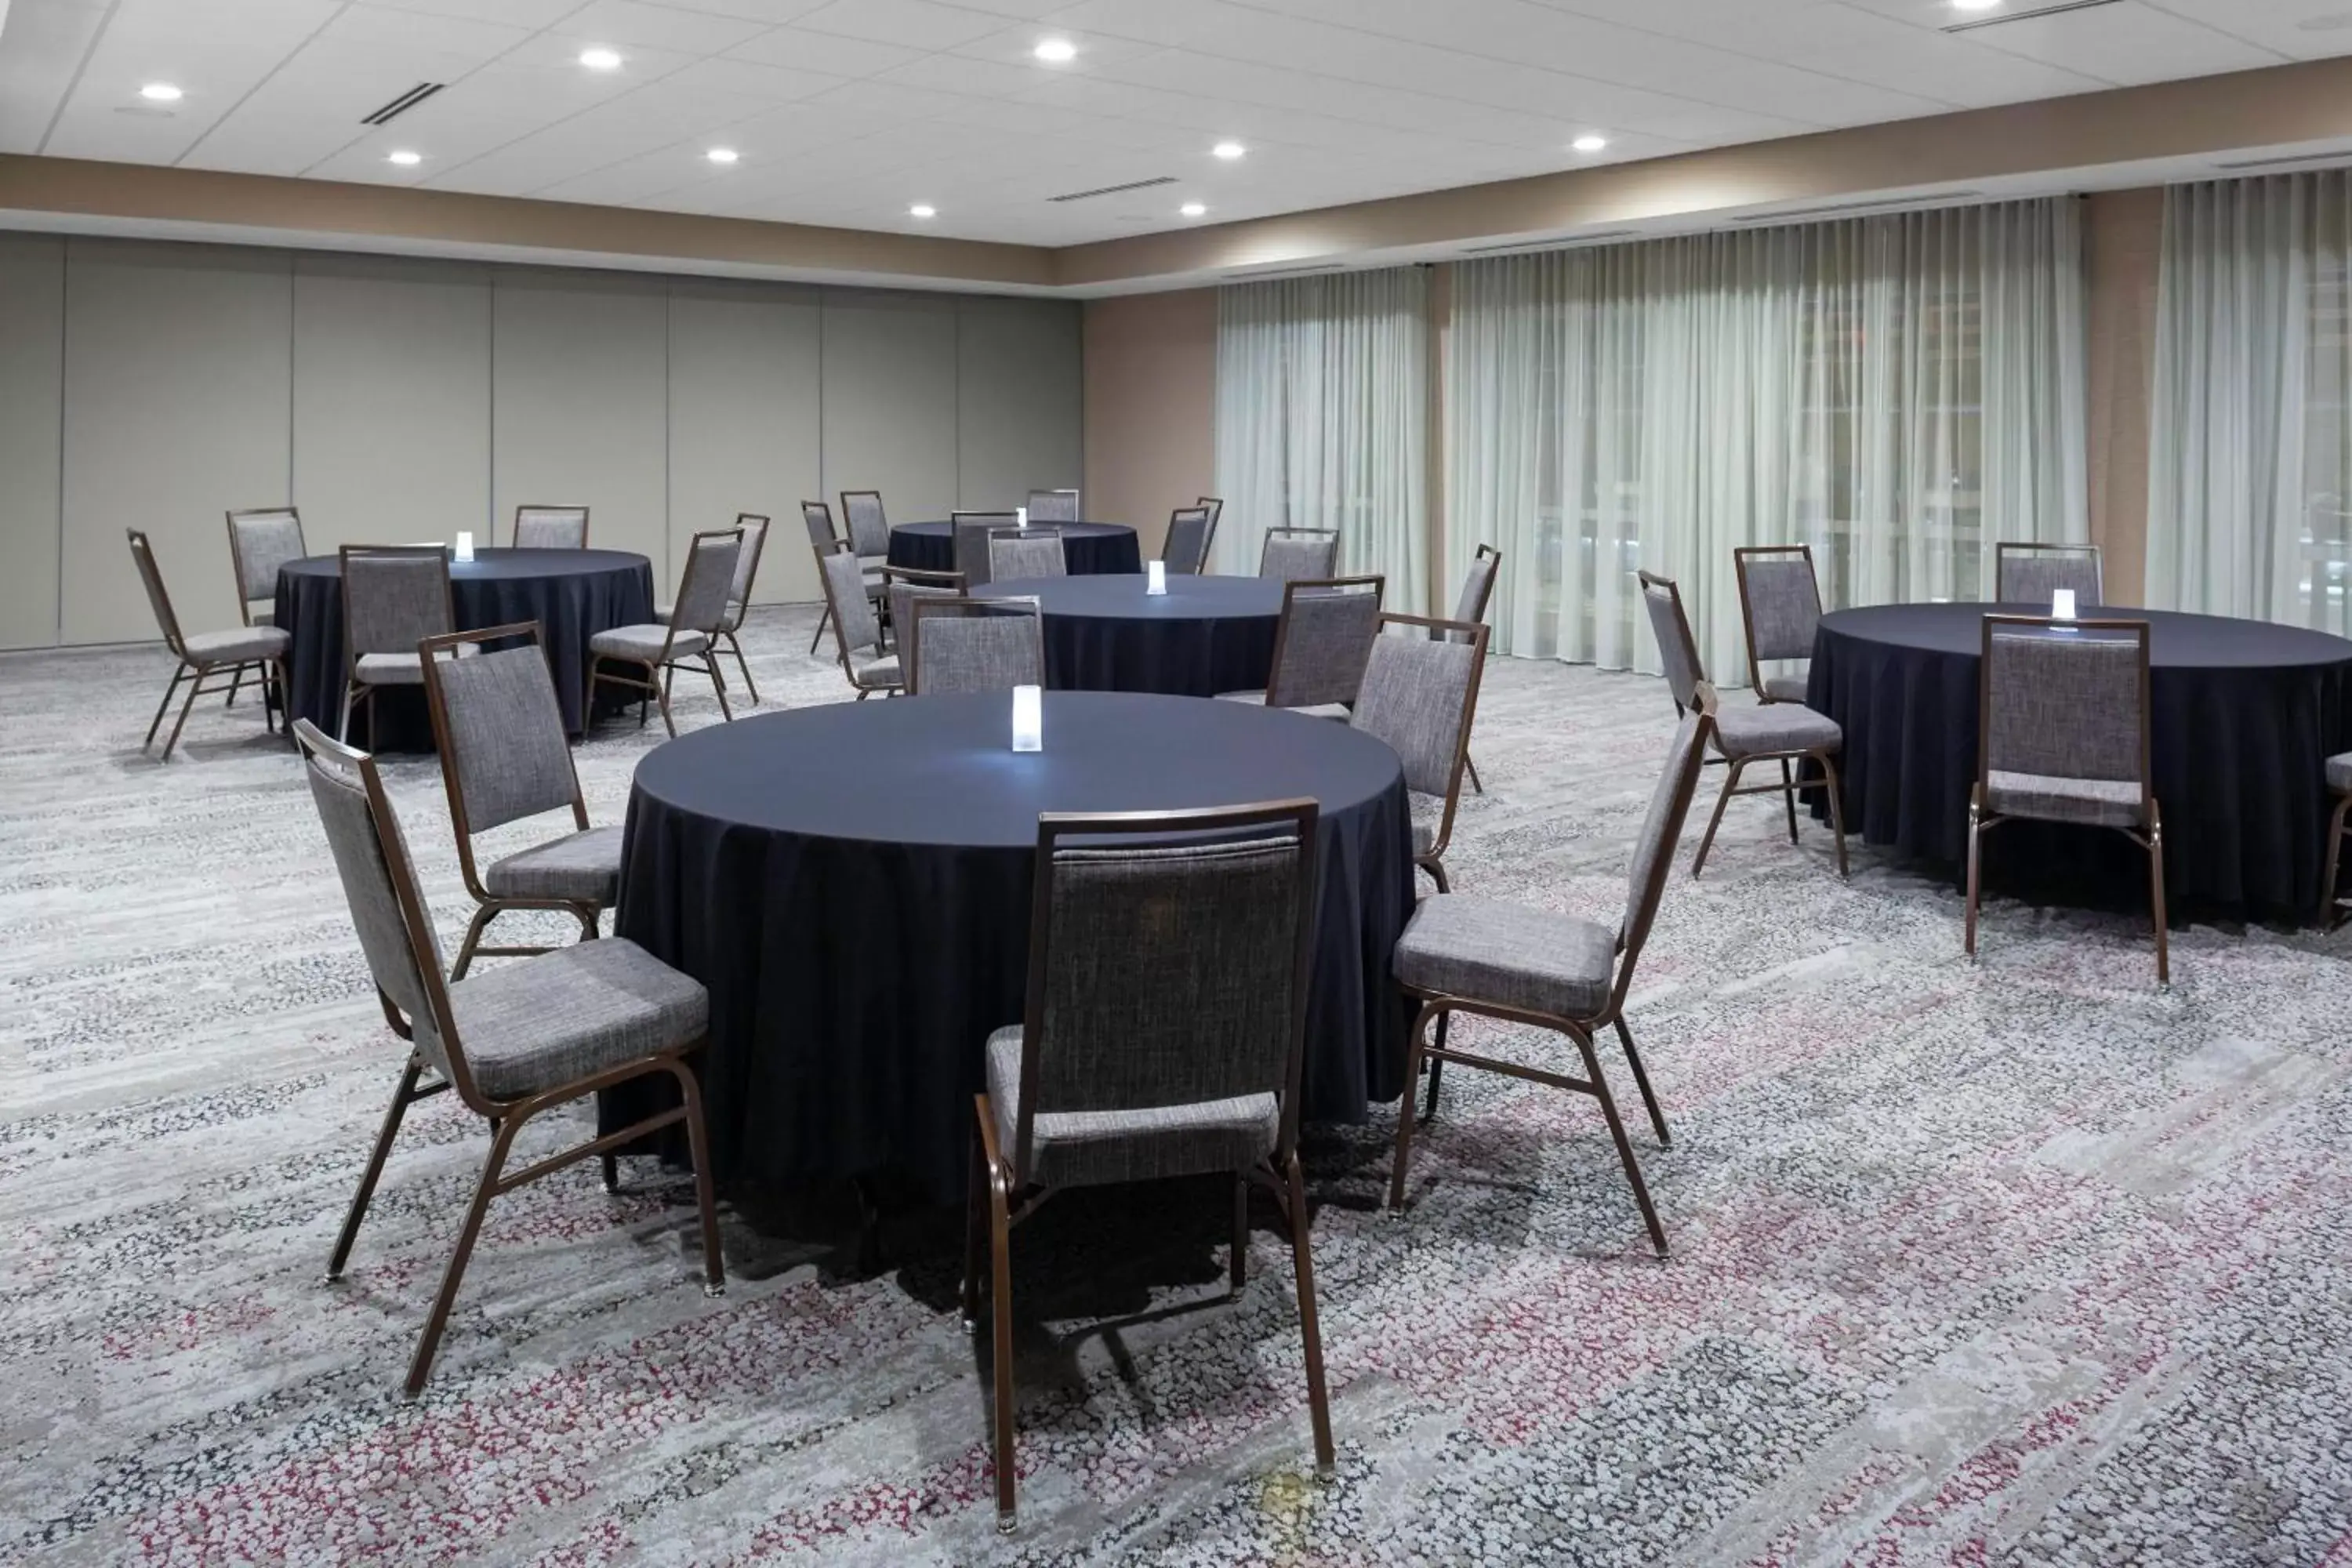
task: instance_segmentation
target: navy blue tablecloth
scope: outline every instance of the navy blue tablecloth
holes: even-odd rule
[[[1037,524],[1062,531],[1066,569],[1073,574],[1136,574],[1142,570],[1139,543],[1132,527],[1113,523],[1080,521]],[[892,528],[887,563],[903,568],[944,572],[955,570],[952,522],[948,520],[905,523]]]
[[[584,730],[583,685],[591,637],[616,626],[652,622],[655,590],[650,564],[644,555],[617,551],[485,548],[470,563],[451,562],[451,595],[457,630],[538,621],[567,731],[577,736]],[[280,568],[273,621],[290,636],[289,675],[293,712],[332,734],[338,723],[346,670],[340,557],[330,555],[299,559]],[[352,741],[375,751],[431,751],[434,741],[420,687],[382,689],[373,700],[373,730],[364,713],[353,717]],[[600,700],[600,706],[614,710],[625,705],[618,696]]]
[[[1023,1016],[1036,823],[1040,812],[1199,808],[1299,796],[1318,800],[1319,901],[1301,1111],[1316,1121],[1362,1121],[1370,1103],[1400,1094],[1409,1017],[1390,975],[1390,955],[1414,903],[1408,802],[1395,753],[1347,726],[1241,705],[1099,693],[1048,693],[1042,752],[1013,753],[1007,695],[925,697],[803,709],[704,729],[654,750],[638,766],[627,816],[617,931],[709,987],[709,1038],[700,1062],[717,1176],[761,1186],[884,1173],[908,1175],[942,1202],[961,1195],[987,1034]],[[600,1120],[608,1131],[625,1125],[674,1092],[648,1080],[607,1093]]]
[[[2310,918],[2316,905],[2329,799],[2324,782],[2324,759],[2352,747],[2352,641],[2304,628],[2175,612],[2109,609],[2100,615],[2150,622],[2152,783],[2164,819],[2168,900],[2174,914],[2296,923]],[[1823,616],[1810,672],[1808,704],[1839,722],[1845,737],[1841,769],[1846,825],[1869,841],[1959,877],[1965,866],[1968,798],[1977,773],[1981,616],[1990,610],[2046,615],[2047,607],[1953,604],[1871,606]],[[2146,857],[2119,835],[2094,828],[2011,821],[1983,840],[1987,888],[2055,901],[2143,907],[2147,904]]]
[[[1253,577],[1171,575],[1164,595],[1150,595],[1143,576],[1099,575],[997,583],[977,590],[979,596],[1033,595],[1041,601],[1049,685],[1057,689],[1146,692],[1200,697],[1268,686],[1285,587],[1281,582]]]

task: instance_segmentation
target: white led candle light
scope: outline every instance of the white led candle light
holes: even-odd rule
[[[2076,592],[2071,588],[2061,587],[2053,591],[2052,612],[2054,619],[2071,621],[2076,618]]]
[[[1148,563],[1147,595],[1164,595],[1167,592],[1165,565],[1162,561],[1155,560]]]
[[[1012,713],[1012,749],[1016,752],[1034,752],[1042,750],[1042,688],[1034,685],[1020,685],[1013,688]]]
[[[472,532],[460,531],[457,534],[455,549],[455,559],[461,563],[471,563],[474,559],[474,548]]]

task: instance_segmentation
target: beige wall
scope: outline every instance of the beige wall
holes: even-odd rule
[[[2103,579],[2110,603],[2140,605],[2144,597],[2156,312],[2163,205],[2160,187],[2100,194],[2088,198],[2085,215],[2089,508],[2092,540],[2103,548]]]
[[[595,543],[644,552],[667,589],[691,534],[754,510],[777,521],[757,596],[811,599],[816,589],[796,503],[849,488],[878,488],[899,520],[1019,502],[1026,489],[1077,483],[1083,464],[1081,308],[1075,302],[924,295],[224,247],[28,237],[0,238],[0,647],[145,639],[156,630],[122,543],[126,525],[148,531],[186,629],[222,628],[237,619],[222,513],[236,507],[298,504],[314,551],[351,542],[508,537],[516,503],[584,501]]]
[[[1214,490],[1214,416],[1217,302],[1214,289],[1197,289],[1088,301],[1084,315],[1085,508],[1092,518],[1129,522],[1138,527],[1147,556],[1157,553],[1170,511]]]

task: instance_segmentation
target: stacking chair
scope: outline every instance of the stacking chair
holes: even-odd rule
[[[1057,1191],[1079,1186],[1234,1173],[1236,1203],[1228,1279],[1236,1296],[1246,1283],[1249,1182],[1272,1190],[1291,1239],[1315,1458],[1326,1477],[1335,1466],[1309,1247],[1309,1215],[1297,1153],[1300,1084],[1309,976],[1318,807],[1310,799],[1199,812],[1043,816],[1039,825],[1024,1021],[995,1031],[986,1042],[986,1090],[976,1097],[977,1133],[963,1281],[964,1318],[977,1331],[983,1277],[990,1287],[994,1467],[1000,1530],[1016,1524],[1015,1407],[1009,1233]],[[1140,966],[1105,965],[1107,952],[1153,954]]]
[[[1501,552],[1490,544],[1478,544],[1458,597],[1454,619],[1462,622],[1485,623],[1498,575]],[[1483,786],[1473,758],[1465,756],[1465,773],[1474,791],[1483,795]]]
[[[1809,679],[1805,674],[1768,674],[1764,668],[1768,662],[1810,660],[1822,609],[1810,545],[1741,547],[1732,552],[1740,596],[1751,686],[1760,702],[1806,702]]]
[[[1030,522],[1075,522],[1080,521],[1080,491],[1075,488],[1045,490],[1032,489],[1027,494],[1026,514]]]
[[[891,531],[878,490],[843,490],[840,497],[846,533],[867,573],[877,572],[887,561]]]
[[[1407,1092],[1401,1101],[1389,1198],[1391,1209],[1403,1204],[1415,1118],[1411,1097],[1424,1061],[1431,1068],[1430,1114],[1434,1114],[1440,1068],[1448,1061],[1590,1095],[1598,1101],[1655,1251],[1664,1257],[1667,1242],[1599,1058],[1594,1038],[1604,1026],[1615,1031],[1662,1147],[1670,1144],[1669,1131],[1622,1014],[1638,961],[1652,928],[1696,786],[1717,704],[1713,690],[1701,683],[1684,712],[1634,847],[1623,917],[1615,930],[1567,915],[1463,895],[1441,894],[1420,901],[1394,951],[1393,972],[1405,993],[1419,1003],[1406,1068]],[[1455,1011],[1554,1030],[1573,1041],[1582,1060],[1581,1079],[1447,1047],[1446,1023]]]
[[[414,1398],[424,1387],[491,1199],[594,1154],[602,1159],[607,1192],[617,1190],[616,1149],[683,1121],[693,1162],[707,1295],[723,1293],[724,1277],[701,1096],[687,1058],[703,1043],[709,1009],[705,988],[625,940],[615,938],[566,947],[470,978],[444,982],[435,921],[416,880],[403,831],[371,755],[331,741],[306,720],[293,727],[307,759],[307,775],[387,1024],[412,1049],[325,1271],[330,1284],[340,1280],[408,1105],[447,1089],[493,1130],[488,1152],[407,1375],[405,1392]],[[534,1118],[633,1079],[658,1074],[675,1080],[683,1103],[510,1173],[506,1166],[520,1131]]]
[[[1046,681],[1041,605],[1034,597],[978,598],[924,596],[912,603],[912,627],[904,652],[908,656],[907,690],[909,695],[940,695],[1006,690],[1024,685],[1045,686]]]
[[[726,615],[713,635],[714,644],[722,644],[734,654],[752,703],[757,706],[761,700],[737,637],[748,613],[754,580],[771,521],[766,515],[739,512],[734,527],[741,537],[742,549],[739,554],[728,595]],[[656,608],[656,618],[665,622],[671,618],[674,606],[661,605]]]
[[[1007,582],[1066,575],[1066,562],[1062,533],[1051,527],[992,531],[988,540],[990,582]]]
[[[812,547],[822,554],[830,551],[838,539],[830,509],[825,502],[803,500],[802,504],[808,540]],[[814,655],[831,619],[829,604],[822,612],[812,639],[810,653]]]
[[[2352,751],[2328,758],[2325,764],[2325,781],[2337,798],[2329,826],[2319,916],[2323,929],[2332,929],[2338,919],[2337,884],[2342,846],[2352,828]]]
[[[835,637],[838,660],[859,701],[876,693],[897,695],[903,686],[901,655],[883,651],[880,621],[866,593],[864,565],[848,541],[838,540],[814,552]]]
[[[1996,602],[2011,605],[2050,605],[2057,589],[2073,589],[2078,607],[2096,606],[2104,604],[2101,553],[2097,545],[2000,542],[1995,545]]]
[[[512,541],[517,548],[584,550],[588,541],[590,508],[583,506],[518,505]]]
[[[289,507],[228,510],[226,515],[234,570],[237,580],[240,609],[247,626],[274,625],[274,602],[279,568],[308,554],[298,510]],[[257,603],[268,605],[257,611]]]
[[[618,827],[591,827],[538,624],[530,622],[427,639],[421,646],[427,704],[456,837],[463,883],[478,906],[457,952],[450,978],[462,981],[478,955],[520,956],[548,952],[544,947],[483,947],[480,942],[493,919],[509,909],[554,910],[576,917],[584,941],[597,938],[599,913],[615,905],[623,837]],[[569,809],[573,830],[477,868],[473,835],[558,809]],[[522,644],[466,658],[446,658],[463,634],[486,642],[517,638]]]
[[[976,588],[992,583],[990,537],[998,531],[1018,531],[1019,520],[1014,512],[955,511],[951,515],[954,570],[964,576],[969,587]]]
[[[1197,575],[1206,573],[1212,514],[1206,508],[1197,507],[1172,510],[1160,557],[1168,574],[1173,575]]]
[[[1707,741],[1718,758],[1729,763],[1727,776],[1693,862],[1692,876],[1699,877],[1729,800],[1736,795],[1780,793],[1785,798],[1790,843],[1798,842],[1797,806],[1803,762],[1816,763],[1824,772],[1841,879],[1848,875],[1837,757],[1842,749],[1843,731],[1834,721],[1801,703],[1786,701],[1719,710],[1708,727]],[[1675,582],[1643,570],[1637,574],[1678,715],[1687,711],[1706,678]],[[1739,787],[1745,769],[1755,763],[1778,763],[1780,783]]]
[[[583,711],[593,721],[597,685],[607,682],[640,691],[640,725],[645,724],[646,698],[657,699],[668,734],[677,736],[669,695],[675,673],[688,659],[699,659],[699,668],[710,676],[724,721],[732,721],[715,642],[730,614],[731,592],[744,542],[739,530],[705,531],[693,536],[678,594],[670,614],[661,622],[611,628],[592,636]],[[607,672],[609,663],[632,673]]]
[[[890,566],[882,571],[887,608],[887,627],[895,649],[900,656],[902,671],[912,669],[913,602],[921,597],[961,596],[966,589],[961,574]]]
[[[1427,872],[1441,893],[1450,889],[1442,858],[1450,843],[1486,658],[1488,630],[1485,626],[1383,612],[1379,618],[1381,628],[1417,628],[1427,636],[1376,636],[1372,642],[1349,722],[1389,744],[1401,757],[1413,818],[1412,829],[1415,864]]]
[[[343,545],[339,551],[345,639],[346,676],[337,737],[345,740],[356,707],[367,710],[371,742],[374,734],[374,699],[382,687],[421,687],[424,678],[419,644],[457,629],[445,547],[435,545]],[[471,655],[476,645],[465,641],[453,649],[457,655]]]
[[[2116,829],[2148,854],[2158,984],[2169,985],[2161,814],[2153,791],[2150,758],[2149,623],[2138,620],[2057,620],[2041,617],[1988,614],[1983,617],[1979,679],[1979,770],[1970,798],[1965,950],[1972,962],[1977,954],[1980,835],[2010,819],[2032,819]]]
[[[1346,721],[1358,696],[1381,625],[1384,577],[1377,575],[1320,582],[1296,579],[1286,584],[1268,689],[1221,693],[1219,700],[1296,710],[1318,717]]]
[[[210,690],[233,689],[247,670],[282,695],[287,689],[285,669],[290,641],[288,632],[275,626],[248,625],[236,629],[189,636],[183,635],[146,533],[127,529],[129,546],[164,642],[178,662],[142,742],[142,751],[149,747],[183,679],[190,684],[161,758],[168,762],[197,696]],[[205,679],[226,672],[231,677],[227,687],[204,685]],[[271,706],[265,700],[265,730],[275,731]]]
[[[1268,529],[1263,543],[1259,577],[1286,581],[1301,579],[1328,580],[1337,575],[1339,540],[1336,530]]]

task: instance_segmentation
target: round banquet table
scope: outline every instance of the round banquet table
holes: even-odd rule
[[[1400,1094],[1409,1018],[1390,975],[1390,955],[1414,903],[1408,800],[1395,753],[1347,726],[1243,705],[1107,693],[1047,693],[1041,752],[1012,752],[1008,694],[940,696],[808,708],[712,726],[657,747],[638,765],[626,820],[617,931],[709,988],[709,1045],[700,1060],[715,1173],[722,1181],[772,1185],[891,1172],[911,1176],[940,1202],[961,1196],[987,1035],[1024,1016],[1036,820],[1041,812],[1201,808],[1305,795],[1319,801],[1319,887],[1301,1111],[1320,1121],[1364,1121],[1369,1102]],[[601,1121],[610,1131],[676,1092],[646,1080],[606,1093]]]
[[[1142,571],[1139,543],[1133,527],[1114,523],[1082,521],[1035,524],[1057,529],[1062,532],[1066,568],[1071,574],[1137,574]],[[910,569],[943,572],[955,570],[953,533],[951,521],[908,522],[892,528],[887,560],[890,564]]]
[[[977,596],[1034,596],[1041,600],[1049,686],[1057,689],[1145,692],[1199,697],[1268,686],[1284,594],[1284,583],[1255,577],[1170,575],[1165,595],[1148,595],[1141,574],[1030,579],[989,584],[975,591]]]
[[[2152,775],[2164,822],[2168,898],[2175,913],[2300,923],[2315,908],[2329,802],[2323,778],[2325,758],[2352,747],[2352,641],[2305,628],[2183,613],[2116,608],[2104,616],[2150,622]],[[1981,616],[1989,611],[2046,616],[2047,606],[1933,604],[1874,606],[1833,612],[1819,623],[1807,702],[1840,723],[1845,738],[1840,765],[1848,829],[1906,856],[1964,873],[1968,802],[1977,768]],[[2032,898],[2146,907],[2146,855],[2117,833],[2015,820],[1983,838],[1986,885]]]
[[[574,736],[583,732],[583,686],[590,637],[609,628],[654,621],[654,587],[650,563],[644,555],[619,551],[483,548],[467,563],[449,563],[456,629],[464,630],[530,621],[539,622],[566,730]],[[281,568],[277,586],[273,624],[289,632],[289,676],[294,717],[309,718],[331,735],[339,720],[346,670],[340,557],[328,555],[302,558]],[[434,742],[420,687],[383,689],[373,701],[373,731],[364,712],[353,716],[352,741],[377,751],[430,751]],[[625,707],[617,696],[607,696],[599,707]]]

